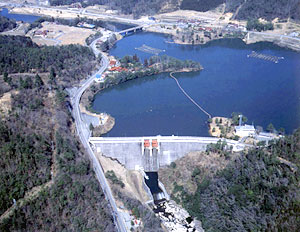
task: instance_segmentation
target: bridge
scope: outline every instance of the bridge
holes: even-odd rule
[[[122,35],[123,36],[125,36],[129,34],[130,33],[136,33],[138,31],[143,31],[144,27],[146,26],[144,25],[141,25],[131,28],[120,31],[118,33]]]
[[[216,143],[220,140],[219,138],[205,137],[177,136],[153,136],[151,137],[90,137],[89,141],[94,151],[101,153],[105,156],[117,160],[129,170],[134,170],[142,168],[147,172],[156,172],[159,168],[170,164],[174,161],[184,156],[188,153],[194,151],[206,151],[207,145]],[[226,142],[228,149],[231,145],[234,151],[242,151],[247,145],[234,140],[224,139],[221,140]]]

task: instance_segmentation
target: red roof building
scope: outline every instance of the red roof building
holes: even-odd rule
[[[128,71],[128,69],[121,67],[113,67],[108,70],[110,71],[118,71],[119,72],[124,71]]]
[[[109,66],[114,67],[116,65],[116,61],[114,60],[110,60],[109,65]]]

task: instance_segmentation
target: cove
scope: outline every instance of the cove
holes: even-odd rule
[[[149,46],[165,50],[162,54],[168,55],[181,59],[191,59],[200,62],[204,69],[200,72],[175,74],[181,85],[192,98],[213,116],[221,116],[230,117],[232,112],[241,112],[248,117],[248,123],[263,126],[265,129],[270,122],[277,128],[283,127],[288,134],[300,126],[300,54],[290,50],[281,48],[270,43],[261,43],[246,45],[240,40],[232,39],[213,41],[206,45],[189,46],[165,43],[166,36],[153,33],[141,33],[126,37],[117,43],[110,53],[115,56],[120,57],[137,54],[142,61],[152,55],[134,49],[145,44]],[[112,115],[116,120],[115,127],[105,136],[132,136],[163,135],[177,135],[208,136],[207,127],[207,116],[204,114],[187,99],[178,88],[174,80],[170,78],[167,73],[154,76],[141,78],[118,85],[100,92],[96,95],[93,104],[93,109],[99,112],[106,112]],[[278,64],[264,60],[246,57],[253,51],[273,56],[284,57]]]

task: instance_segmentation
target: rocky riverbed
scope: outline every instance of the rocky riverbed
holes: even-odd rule
[[[196,220],[192,218],[186,210],[177,205],[174,201],[170,201],[162,200],[163,201],[156,202],[154,209],[155,214],[160,218],[164,226],[165,226],[168,231],[185,232],[204,232],[204,231],[201,226],[201,222]]]

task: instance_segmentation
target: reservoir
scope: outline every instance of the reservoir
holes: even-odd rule
[[[22,14],[13,14],[9,13],[8,9],[7,8],[3,8],[1,12],[0,10],[0,15],[10,19],[13,19],[17,21],[21,21],[31,23],[35,21],[41,17],[38,16]]]
[[[278,129],[283,127],[288,134],[300,126],[300,53],[278,47],[270,43],[261,43],[246,45],[241,40],[232,39],[213,41],[206,45],[181,45],[166,43],[166,35],[152,33],[140,33],[126,37],[117,43],[110,53],[116,57],[137,54],[142,61],[153,55],[134,49],[143,45],[143,44],[166,51],[159,55],[165,54],[181,59],[190,59],[200,62],[204,68],[201,72],[176,74],[175,75],[183,88],[194,100],[213,116],[221,116],[230,117],[232,112],[241,112],[248,117],[248,124],[260,125],[265,129],[270,122]],[[180,135],[208,136],[207,127],[207,116],[188,100],[179,89],[174,80],[167,73],[158,75],[136,79],[102,91],[96,95],[93,105],[94,110],[111,114],[116,120],[116,125],[106,136]],[[271,56],[284,57],[277,64],[266,60],[247,57],[253,51]]]

